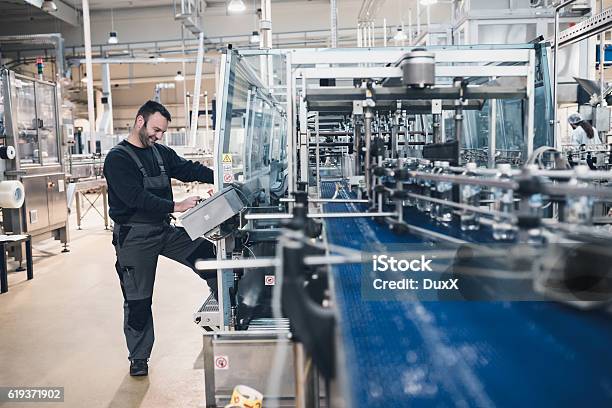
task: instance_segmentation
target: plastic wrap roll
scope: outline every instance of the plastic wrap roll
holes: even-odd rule
[[[18,181],[0,181],[0,208],[19,208],[23,205],[25,197],[25,193],[23,184]]]
[[[0,158],[2,159],[9,160],[13,160],[16,156],[16,152],[14,147],[12,146],[0,146]]]

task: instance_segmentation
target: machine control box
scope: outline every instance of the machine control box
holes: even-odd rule
[[[240,212],[246,205],[240,197],[238,192],[235,187],[231,186],[225,188],[197,205],[178,218],[191,239],[194,240],[202,236]]]

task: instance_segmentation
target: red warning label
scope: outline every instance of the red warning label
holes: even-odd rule
[[[228,369],[229,365],[229,361],[227,356],[223,356],[219,355],[221,356],[215,356],[214,362],[215,366],[215,369]]]

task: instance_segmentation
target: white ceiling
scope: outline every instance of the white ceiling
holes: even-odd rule
[[[90,10],[122,9],[127,8],[141,8],[148,7],[171,6],[174,4],[174,0],[89,0]],[[216,8],[225,7],[229,0],[205,0],[206,6],[208,8]],[[82,0],[59,0],[78,9],[81,9]],[[248,8],[256,7],[259,8],[260,4],[260,0],[244,0],[244,1]],[[274,3],[301,2],[314,0],[271,0]],[[317,2],[329,2],[329,0],[315,0]],[[176,1],[180,4],[180,0]]]
[[[133,8],[144,7],[171,6],[174,4],[172,0],[89,0],[90,9],[94,10],[109,9]],[[62,0],[68,4],[74,4],[77,8],[81,9],[82,2],[79,0]]]

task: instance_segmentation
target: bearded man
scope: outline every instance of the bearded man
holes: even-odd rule
[[[162,255],[189,267],[208,283],[211,291],[216,295],[216,278],[212,275],[198,273],[194,266],[197,259],[215,257],[213,244],[201,237],[192,242],[184,229],[170,224],[171,212],[181,213],[195,206],[200,199],[195,195],[178,202],[174,202],[170,179],[174,178],[184,182],[196,181],[206,183],[213,183],[213,171],[198,162],[189,161],[181,157],[172,149],[159,143],[168,127],[172,116],[162,104],[149,100],[137,112],[133,129],[127,138],[112,148],[105,159],[104,172],[108,187],[109,213],[114,222],[113,241],[117,259],[115,265],[124,298],[124,332],[129,352],[131,376],[148,376],[148,362],[154,342],[153,320],[151,307],[158,257]]]

